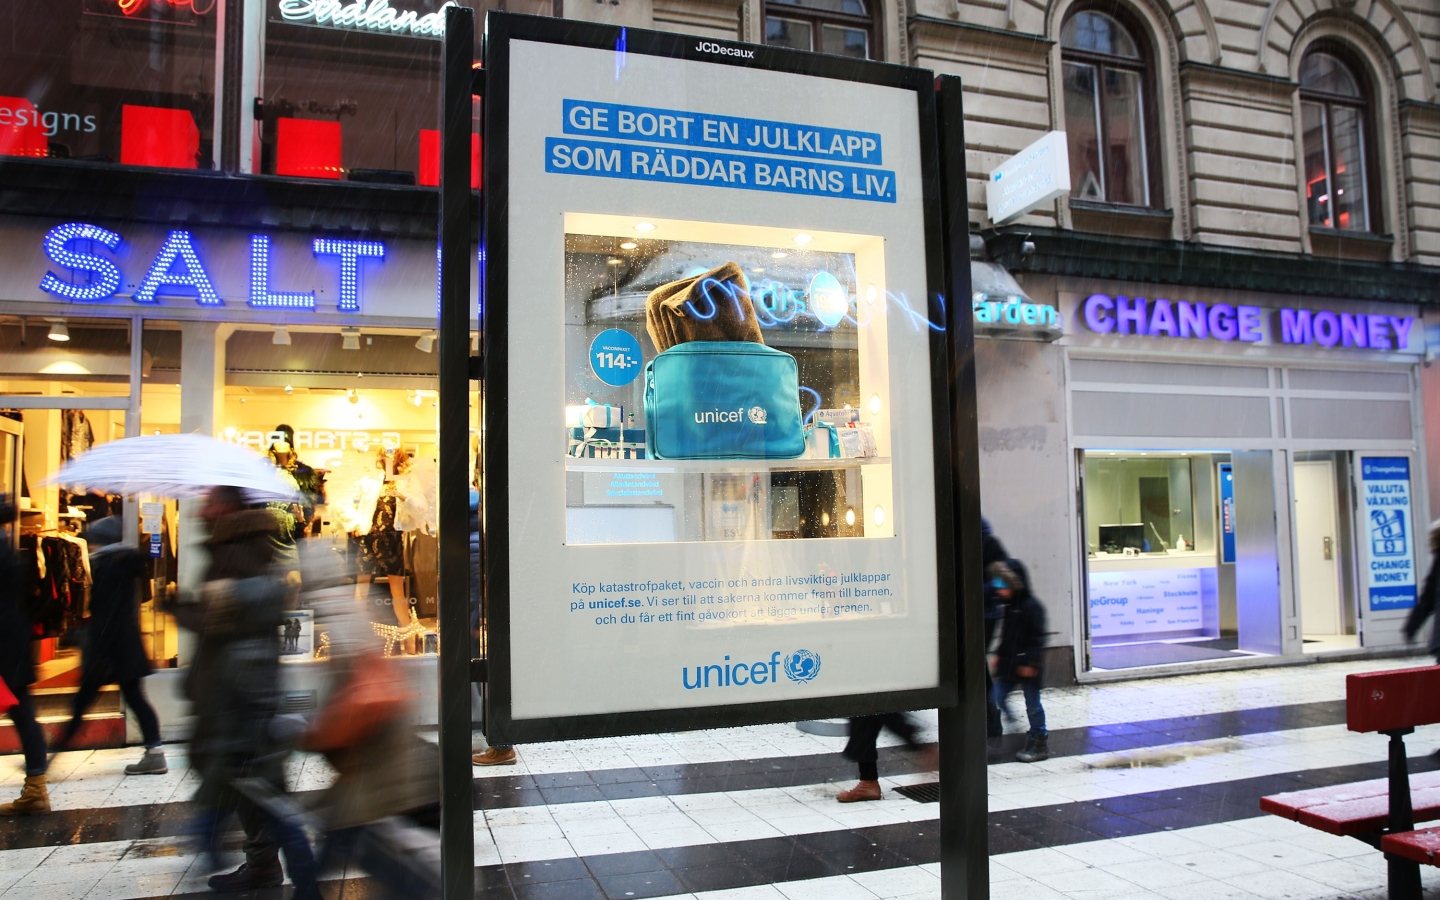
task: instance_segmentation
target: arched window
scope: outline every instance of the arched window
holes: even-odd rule
[[[1322,50],[1312,50],[1302,59],[1299,74],[1305,161],[1304,165],[1309,223],[1313,226],[1352,231],[1370,231],[1371,227],[1368,154],[1371,142],[1367,140],[1367,96],[1354,70],[1336,54]]]
[[[1073,199],[1150,207],[1159,193],[1153,182],[1158,167],[1152,164],[1154,128],[1150,126],[1150,62],[1144,46],[1118,18],[1095,9],[1083,9],[1069,16],[1061,31],[1064,105]]]
[[[770,45],[866,59],[880,57],[874,11],[880,0],[765,0],[765,42]]]

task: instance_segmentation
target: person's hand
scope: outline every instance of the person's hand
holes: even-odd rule
[[[1016,673],[1019,677],[1026,678],[1033,678],[1038,674],[1038,670],[1034,667],[1030,666],[1022,665],[1016,667]]]

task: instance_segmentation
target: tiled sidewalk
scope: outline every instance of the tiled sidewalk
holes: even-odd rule
[[[1332,898],[1385,896],[1384,857],[1357,840],[1335,838],[1258,813],[1257,797],[1294,786],[1350,781],[1384,774],[1385,739],[1348,733],[1342,725],[1345,673],[1425,662],[1418,659],[1231,672],[1046,691],[1056,757],[1037,765],[1002,762],[990,767],[992,896],[1028,900],[1124,898]],[[709,900],[935,898],[939,896],[937,809],[894,794],[897,786],[929,779],[908,756],[893,750],[882,754],[884,801],[840,806],[833,797],[855,777],[838,752],[844,740],[801,733],[790,724],[522,747],[520,766],[476,771],[476,877],[481,899],[693,897]],[[0,822],[0,895],[48,900],[124,900],[195,893],[208,896],[205,872],[185,840],[186,800],[195,787],[180,746],[171,746],[169,776],[126,779],[122,771],[135,749],[62,754],[51,769],[55,813],[40,819]],[[322,789],[332,775],[322,759],[304,756],[291,762],[291,785],[298,791]],[[1428,753],[1440,739],[1440,729],[1423,729],[1410,739],[1413,769],[1433,768]],[[326,896],[365,896],[360,872],[331,872]],[[18,790],[18,757],[0,758],[1,792]],[[1440,872],[1426,875],[1427,895],[1440,896]]]

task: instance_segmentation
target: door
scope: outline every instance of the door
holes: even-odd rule
[[[23,423],[0,417],[0,500],[18,506],[21,481],[21,470],[23,455]],[[0,525],[0,539],[18,547],[19,513],[17,509],[15,522]]]
[[[1301,461],[1294,464],[1297,584],[1300,595],[1302,633],[1306,635],[1332,635],[1342,633],[1339,582],[1336,482],[1333,461]]]

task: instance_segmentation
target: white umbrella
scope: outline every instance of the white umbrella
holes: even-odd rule
[[[170,434],[127,438],[101,444],[64,464],[57,473],[41,482],[123,495],[146,494],[179,499],[202,498],[213,486],[226,485],[240,488],[251,502],[293,499],[297,494],[296,485],[267,458],[246,447],[199,434]]]

